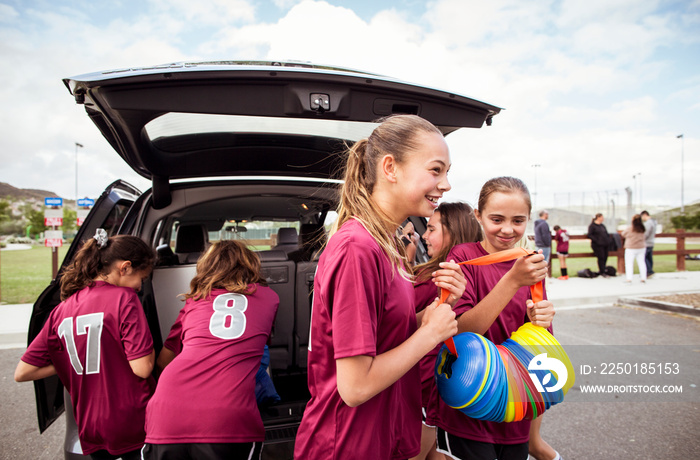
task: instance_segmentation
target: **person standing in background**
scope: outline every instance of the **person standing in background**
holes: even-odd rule
[[[644,257],[646,248],[645,245],[645,227],[639,214],[632,216],[632,224],[622,232],[622,237],[624,237],[626,282],[631,284],[633,276],[634,262],[636,259],[639,270],[641,282],[645,284],[647,276],[647,271]]]
[[[569,235],[566,229],[562,229],[559,225],[555,225],[553,228],[555,232],[555,240],[557,243],[556,252],[557,250],[557,255],[560,265],[561,276],[557,279],[564,280],[569,280],[568,273],[566,262],[566,258],[568,257],[569,243]]]
[[[605,278],[609,277],[605,272],[605,267],[607,262],[610,240],[610,236],[606,228],[603,224],[604,217],[602,213],[597,213],[588,228],[587,236],[591,241],[591,245],[593,252],[596,256],[599,270],[599,275]]]
[[[646,248],[645,257],[645,261],[647,272],[647,277],[654,275],[653,266],[653,250],[655,241],[655,237],[657,225],[655,219],[651,218],[649,212],[645,210],[641,212],[641,218],[644,224],[645,230],[645,244]]]
[[[549,229],[549,225],[546,220],[549,219],[549,213],[543,209],[539,214],[540,218],[535,221],[535,245],[537,249],[541,249],[545,261],[549,266],[549,257],[552,251],[552,233]]]

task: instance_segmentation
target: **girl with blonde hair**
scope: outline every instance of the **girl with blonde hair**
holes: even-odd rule
[[[361,458],[384,459],[407,458],[417,455],[420,449],[421,417],[420,378],[417,363],[427,353],[456,332],[455,318],[449,303],[439,305],[437,300],[427,307],[419,328],[416,319],[411,270],[405,255],[405,247],[398,239],[397,228],[410,216],[431,216],[441,196],[451,188],[446,176],[450,166],[449,152],[442,133],[429,122],[415,115],[397,115],[382,120],[369,137],[355,143],[348,152],[337,220],[332,230],[330,239],[319,261],[315,282],[308,357],[308,382],[311,395],[295,440],[295,458]],[[448,302],[454,303],[464,290],[464,280],[457,264],[443,264],[435,278],[436,285],[451,292]]]

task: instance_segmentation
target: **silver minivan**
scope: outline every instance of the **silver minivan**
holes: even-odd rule
[[[92,73],[63,80],[67,88],[118,154],[139,174],[152,182],[151,188],[143,193],[124,181],[115,181],[101,194],[69,249],[59,273],[36,301],[29,328],[29,342],[37,335],[52,309],[59,303],[59,282],[63,268],[72,260],[82,240],[94,234],[96,228],[105,228],[109,235],[126,234],[139,236],[155,248],[159,259],[150,279],[144,282],[140,296],[158,352],[183,303],[176,296],[187,291],[198,257],[210,242],[222,239],[242,239],[259,254],[266,279],[281,300],[269,345],[270,365],[268,370],[280,398],[277,402],[259,405],[266,429],[264,458],[292,458],[294,438],[308,397],[306,356],[314,274],[325,231],[333,220],[342,170],[342,155],[348,145],[370,134],[379,118],[398,113],[416,114],[432,122],[446,135],[460,128],[480,128],[502,109],[467,97],[364,72],[292,62],[253,62],[225,61],[170,64]],[[42,432],[68,407],[65,458],[83,458],[69,398],[57,376],[35,382],[38,420]],[[425,219],[415,218],[412,222],[420,234],[425,230]],[[426,258],[422,247],[417,256]]]

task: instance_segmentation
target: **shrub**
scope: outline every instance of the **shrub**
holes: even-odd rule
[[[675,229],[684,229],[689,230],[696,229],[700,229],[700,211],[694,215],[676,216],[671,217],[671,221]]]
[[[7,238],[6,238],[5,242],[9,244],[33,244],[34,240],[30,238],[26,237],[21,237],[11,236]]]

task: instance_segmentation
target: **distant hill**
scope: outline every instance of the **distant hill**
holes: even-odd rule
[[[675,228],[671,222],[671,217],[676,216],[681,214],[679,206],[674,208],[665,210],[656,213],[656,215],[652,214],[653,219],[654,218],[663,226],[664,232],[674,232]],[[690,216],[694,215],[700,212],[700,200],[692,203],[684,205],[685,215]]]
[[[23,189],[17,188],[9,184],[0,181],[0,199],[4,199],[10,201],[22,201],[27,200],[44,202],[43,201],[45,197],[59,197],[56,193],[48,191],[36,189]]]

